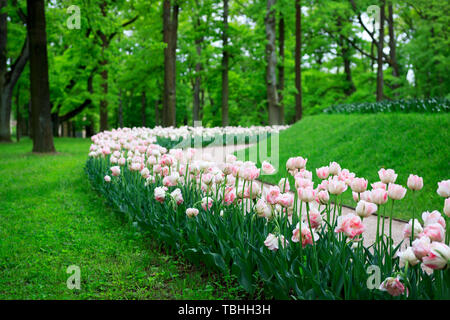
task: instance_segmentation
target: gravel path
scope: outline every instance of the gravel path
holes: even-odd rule
[[[233,145],[231,146],[216,146],[203,148],[203,154],[210,154],[213,161],[220,162],[225,162],[225,156],[234,152],[235,151],[243,149],[248,147],[251,145]],[[363,234],[364,238],[364,245],[369,245],[374,242],[376,237],[377,217],[376,215],[373,215],[364,219],[364,224],[366,225],[366,229]],[[392,233],[395,246],[403,239],[402,232],[403,228],[406,222],[395,220],[392,223]],[[346,207],[343,207],[342,214],[355,213],[354,209]],[[389,230],[389,219],[385,219],[385,233],[387,234]],[[263,182],[263,190],[267,190],[271,185]],[[303,206],[303,212],[306,212],[306,206]],[[313,207],[317,207],[315,201],[312,205]]]

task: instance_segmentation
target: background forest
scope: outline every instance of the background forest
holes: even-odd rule
[[[114,1],[79,0],[75,1],[45,1],[51,115],[54,135],[74,136],[84,130],[88,136],[98,131],[121,126],[192,125],[194,120],[201,120],[204,126],[268,124],[292,124],[304,115],[315,114],[332,105],[347,103],[449,96],[449,63],[448,2],[435,0],[388,1],[344,0],[301,1],[207,0],[150,1],[146,0]],[[9,140],[9,119],[14,120],[12,129],[19,138],[30,133],[30,88],[26,20],[26,1],[1,1],[2,25],[0,37],[4,46],[0,67],[5,80],[2,85],[1,140]]]

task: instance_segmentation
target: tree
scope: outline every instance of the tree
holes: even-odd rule
[[[172,0],[163,0],[163,40],[167,45],[164,51],[164,83],[163,106],[163,126],[167,127],[172,126],[176,126],[176,58],[177,36],[178,22],[179,6],[177,0],[172,4]]]
[[[276,29],[275,8],[276,0],[267,0],[267,10],[265,20],[267,42],[266,47],[266,54],[267,70],[266,77],[269,123],[271,125],[280,124],[280,116],[278,95],[277,88],[277,83],[276,70],[277,66],[276,47],[275,43],[276,41]]]
[[[277,84],[278,86],[279,106],[280,116],[279,114],[280,124],[285,124],[284,106],[283,95],[285,77],[284,73],[285,67],[284,68],[285,58],[285,24],[284,15],[281,10],[278,27],[279,55],[280,59],[278,66],[278,80]]]
[[[379,38],[378,44],[377,67],[377,79],[376,100],[381,102],[384,98],[383,91],[383,83],[384,85],[383,76],[383,59],[384,37],[384,32],[385,10],[385,0],[381,0],[380,5],[380,15]]]
[[[7,0],[0,0],[0,142],[11,142],[11,129],[10,127],[11,111],[13,90],[28,60],[29,52],[28,37],[26,37],[19,55],[8,71],[7,61],[9,57],[7,55],[7,46],[8,32],[7,23],[8,15],[5,11],[7,4]],[[25,23],[25,15],[20,8],[16,10],[23,23]]]
[[[52,130],[48,70],[47,44],[44,0],[27,0],[28,30],[30,57],[30,86],[32,110],[33,149],[33,152],[45,153],[50,152],[55,152]]]
[[[228,36],[228,0],[223,0],[223,23],[222,40],[223,44],[222,51],[222,126],[226,126],[229,125],[228,105],[229,93],[229,85],[228,72],[229,67]]]
[[[295,121],[301,120],[302,116],[302,92],[301,69],[301,61],[302,57],[301,52],[302,39],[301,18],[301,0],[296,0],[295,3],[296,20],[295,39],[296,39],[295,46],[295,85],[297,92],[295,96]]]

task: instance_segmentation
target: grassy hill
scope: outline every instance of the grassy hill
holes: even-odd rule
[[[388,114],[368,114],[324,115],[308,116],[288,129],[280,133],[279,138],[280,147],[279,156],[280,167],[284,170],[286,161],[291,156],[301,156],[308,158],[307,169],[313,172],[314,182],[319,182],[315,172],[316,168],[327,165],[332,161],[338,162],[342,168],[347,168],[359,177],[365,177],[371,183],[379,181],[377,172],[381,167],[394,169],[398,174],[397,183],[405,185],[410,173],[417,174],[424,178],[424,188],[417,194],[417,211],[438,210],[442,213],[444,200],[436,194],[438,181],[450,178],[450,114],[443,114],[392,113]],[[407,220],[412,214],[411,192],[408,192],[404,199],[397,202],[395,216]],[[262,180],[276,184],[285,174],[285,171],[279,171],[274,176],[262,176]],[[354,206],[354,202],[351,198],[351,191],[347,191],[343,203]]]

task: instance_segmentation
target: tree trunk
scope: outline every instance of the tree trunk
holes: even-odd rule
[[[142,122],[142,126],[145,127],[147,126],[146,119],[146,95],[145,91],[142,91],[141,102],[141,108]],[[123,126],[123,123],[122,124]]]
[[[44,0],[27,0],[28,24],[28,35],[30,42],[30,91],[32,107],[33,139],[33,152],[55,152],[53,140],[51,118],[49,85],[48,76],[47,37],[46,39],[45,5]]]
[[[399,78],[400,76],[399,66],[397,62],[396,55],[396,44],[394,30],[393,7],[392,2],[389,2],[388,7],[388,17],[389,39],[389,52],[392,70],[392,74],[394,77]],[[395,83],[392,88],[395,90],[396,89],[400,87],[400,83]],[[394,95],[398,96],[398,92],[395,92]]]
[[[300,0],[296,0],[295,6],[296,12],[296,31],[295,36],[296,40],[295,53],[295,85],[297,92],[295,96],[295,121],[301,120],[302,116],[302,96],[301,73],[301,45],[302,43],[301,38],[302,34],[301,27],[301,5]]]
[[[179,7],[177,2],[172,7],[171,0],[163,0],[163,40],[167,45],[164,51],[164,84],[163,107],[163,126],[167,127],[172,126],[176,126],[176,53],[177,37],[178,19]]]
[[[20,142],[21,133],[22,119],[20,111],[20,87],[18,87],[16,94],[17,94],[16,97],[16,141],[19,142]]]
[[[11,99],[7,91],[6,84],[7,62],[6,51],[7,53],[7,13],[3,10],[7,4],[7,0],[0,0],[0,142],[11,142],[10,114],[11,112]]]
[[[160,113],[160,109],[159,107],[160,101],[161,100],[157,99],[155,101],[155,126],[157,126],[161,124]]]
[[[201,105],[200,107],[201,101],[200,97],[201,85],[201,78],[200,73],[202,69],[202,63],[198,62],[195,67],[196,77],[195,75],[194,85],[193,92],[194,90],[193,99],[193,121],[199,121],[200,119],[200,113]],[[196,42],[197,44],[196,49],[198,57],[200,57],[201,53],[201,44]]]
[[[277,64],[275,44],[276,40],[276,29],[275,8],[276,0],[267,0],[267,10],[265,20],[267,42],[266,49],[266,54],[267,70],[266,74],[267,96],[268,103],[269,123],[271,125],[275,125],[280,123],[280,115],[277,88],[276,70]]]
[[[101,86],[103,90],[103,96],[100,102],[100,131],[104,131],[108,130],[108,102],[106,97],[108,93],[108,73],[107,69],[105,69],[101,72],[101,76],[102,80]],[[103,68],[106,68],[107,62],[106,60],[102,60],[101,64]]]
[[[228,74],[229,66],[228,38],[228,17],[229,11],[228,4],[228,0],[223,0],[223,27],[222,40],[223,44],[222,55],[222,126],[224,127],[229,125],[229,107],[228,103],[229,97],[229,78]]]
[[[12,95],[14,87],[18,80],[28,60],[29,54],[29,47],[28,36],[26,38],[19,56],[10,66],[11,70],[8,71],[7,66],[7,13],[3,12],[7,4],[7,0],[0,0],[0,13],[0,26],[0,142],[11,142],[11,125],[10,127]]]
[[[380,20],[379,35],[378,48],[377,65],[378,63],[377,70],[377,84],[376,97],[376,101],[382,101],[384,97],[383,90],[383,58],[384,36],[384,31],[385,9],[385,0],[381,0],[380,11]]]
[[[280,61],[278,67],[278,85],[279,103],[279,107],[280,115],[279,117],[281,125],[285,123],[284,108],[283,94],[284,86],[284,65],[285,55],[284,50],[285,44],[285,26],[284,17],[282,13],[280,13],[279,26],[279,51]]]

